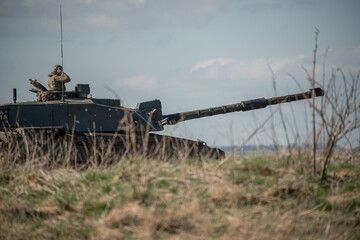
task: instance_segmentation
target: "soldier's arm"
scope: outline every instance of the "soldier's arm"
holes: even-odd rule
[[[55,77],[57,81],[66,83],[71,81],[70,77],[65,73],[63,73],[63,76],[57,76]]]
[[[70,82],[71,80],[69,76],[65,73],[64,74],[65,82]]]

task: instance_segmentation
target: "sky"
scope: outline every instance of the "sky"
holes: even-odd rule
[[[297,93],[312,88],[305,71],[312,72],[313,52],[315,45],[315,30],[319,29],[317,54],[316,81],[321,82],[325,51],[329,49],[326,58],[326,77],[333,68],[341,67],[346,74],[360,72],[360,1],[352,0],[173,0],[0,0],[0,105],[12,101],[12,88],[18,88],[18,101],[35,101],[35,95],[27,90],[31,87],[27,79],[34,78],[47,86],[47,75],[55,64],[61,64],[60,18],[59,9],[61,3],[63,24],[63,56],[64,70],[73,80],[66,85],[68,90],[74,89],[76,84],[89,82],[92,96],[96,98],[120,98],[123,106],[134,108],[138,102],[160,99],[162,103],[163,113],[167,114],[235,103],[250,99]],[[164,134],[202,140],[213,146],[240,144],[274,111],[278,111],[278,107],[269,107],[263,110],[236,113],[194,120],[165,128]],[[288,125],[297,122],[296,129],[289,126],[290,132],[300,132],[305,142],[308,137],[308,122],[310,118],[310,109],[307,102],[281,105]],[[274,140],[267,131],[270,126],[266,124],[250,142],[267,144]],[[277,112],[271,122],[275,127],[276,137],[280,143],[285,143],[284,131]],[[273,79],[276,79],[276,92],[273,87]]]

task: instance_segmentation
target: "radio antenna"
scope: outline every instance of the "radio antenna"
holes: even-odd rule
[[[63,39],[62,22],[62,12],[61,3],[60,6],[60,23],[61,39],[61,63],[62,69],[61,80],[63,80],[64,67],[63,62]],[[61,102],[64,102],[64,84],[62,81],[62,89],[61,98]]]

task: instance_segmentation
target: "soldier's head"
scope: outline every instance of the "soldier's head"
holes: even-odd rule
[[[53,73],[60,74],[61,74],[63,69],[61,65],[55,65],[53,69]]]

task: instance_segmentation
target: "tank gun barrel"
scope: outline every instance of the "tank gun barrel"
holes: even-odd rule
[[[162,125],[167,125],[165,124],[173,125],[183,121],[199,118],[216,115],[239,111],[246,111],[264,108],[269,105],[273,105],[288,102],[297,101],[305,99],[309,99],[315,97],[323,96],[325,94],[321,88],[315,88],[308,91],[309,92],[304,92],[295,94],[276,97],[265,99],[267,98],[261,98],[250,100],[243,101],[238,103],[209,108],[198,110],[191,111],[172,114],[167,115],[163,115]]]

